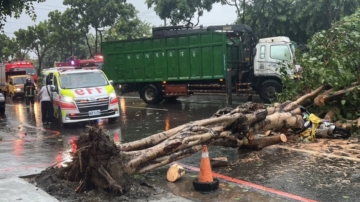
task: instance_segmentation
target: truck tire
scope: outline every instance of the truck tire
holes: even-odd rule
[[[0,114],[4,114],[5,112],[5,107],[1,107],[3,108],[0,108]]]
[[[267,80],[262,83],[259,90],[259,94],[261,99],[266,103],[271,103],[271,100],[276,99],[276,93],[278,93],[282,91],[282,86],[280,82],[270,79],[272,80]]]
[[[143,88],[141,92],[141,96],[144,102],[148,104],[157,104],[161,102],[162,100],[162,95],[161,95],[159,90],[156,86],[149,84]]]

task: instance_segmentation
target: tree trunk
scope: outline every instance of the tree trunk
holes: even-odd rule
[[[87,36],[85,33],[85,37],[86,41],[89,51],[90,56],[93,57],[93,55],[91,47],[89,43],[89,41]]]
[[[95,28],[95,54],[98,54],[98,31],[96,27]]]

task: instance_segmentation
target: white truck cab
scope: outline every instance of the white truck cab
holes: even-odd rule
[[[288,76],[295,79],[299,78],[299,74],[301,74],[301,68],[299,65],[295,65],[295,47],[288,37],[282,36],[272,37],[259,39],[259,42],[256,46],[254,58],[253,75],[253,87],[264,101],[270,103],[270,98],[275,98],[277,93],[282,91],[283,85],[281,79],[281,68],[284,66]]]
[[[284,36],[277,37],[273,37],[260,39],[258,44],[256,46],[256,54],[254,58],[254,76],[259,77],[265,76],[266,77],[271,77],[271,76],[280,78],[281,76],[279,70],[280,66],[279,63],[286,65],[291,68],[287,69],[289,74],[292,75],[294,69],[291,67],[294,62],[295,53],[295,49],[289,38]]]

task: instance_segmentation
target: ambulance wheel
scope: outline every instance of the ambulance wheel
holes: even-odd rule
[[[63,123],[61,111],[60,107],[58,107],[58,114],[57,115],[58,123],[60,127],[64,127],[64,128],[68,125],[64,123]]]
[[[161,102],[162,100],[162,95],[161,97],[159,89],[155,86],[151,84],[149,84],[144,87],[141,92],[141,96],[144,102],[148,104],[157,104]]]

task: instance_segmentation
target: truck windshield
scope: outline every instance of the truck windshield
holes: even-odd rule
[[[295,52],[296,48],[294,44],[290,44],[290,48],[292,52],[293,57],[295,57]]]
[[[286,45],[272,45],[270,49],[270,57],[273,59],[279,60],[283,60],[290,61],[291,59],[291,55],[289,47]]]
[[[80,73],[65,74],[61,75],[60,78],[60,84],[61,88],[65,89],[84,88],[90,87],[105,86],[109,84],[103,73],[99,72],[86,72],[88,73],[78,72]]]
[[[14,84],[25,84],[26,82],[26,77],[18,77],[14,78]],[[33,82],[33,81],[31,78],[32,82]]]
[[[35,68],[22,68],[16,67],[16,71],[24,71],[27,73],[25,74],[31,75],[35,75],[36,73],[36,72]]]

